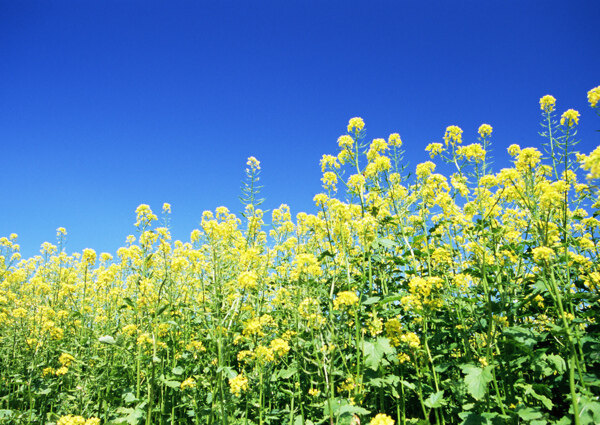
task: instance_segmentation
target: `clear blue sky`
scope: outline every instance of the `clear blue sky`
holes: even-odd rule
[[[441,141],[446,125],[462,126],[466,143],[475,142],[479,124],[492,124],[497,168],[507,166],[506,147],[512,143],[539,146],[539,98],[547,93],[556,96],[559,113],[571,107],[581,111],[580,151],[588,152],[600,143],[600,120],[587,105],[586,92],[600,83],[600,1],[584,1],[324,1],[140,1],[124,0],[56,1],[0,0],[0,141],[2,148],[2,184],[0,234],[18,233],[24,257],[37,254],[42,241],[55,242],[55,228],[67,227],[69,253],[88,247],[113,253],[134,230],[135,208],[145,202],[158,212],[165,201],[173,204],[172,227],[175,238],[188,240],[191,229],[198,227],[202,211],[224,205],[237,213],[242,209],[238,199],[247,156],[255,156],[262,162],[265,209],[288,203],[294,212],[313,211],[312,196],[321,191],[319,160],[324,153],[337,153],[336,138],[344,133],[349,117],[360,116],[365,120],[369,139],[397,132],[402,136],[411,166],[429,159],[423,148],[431,142]]]

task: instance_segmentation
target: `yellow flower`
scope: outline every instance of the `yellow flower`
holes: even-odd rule
[[[545,95],[539,100],[541,110],[549,113],[550,112],[554,111],[556,102],[556,100],[553,96],[549,95]]]
[[[288,342],[283,339],[279,338],[277,338],[270,342],[270,348],[280,357],[282,357],[288,353],[290,349]]]
[[[488,124],[483,124],[479,127],[478,131],[479,135],[483,138],[490,136],[492,132],[493,128]]]
[[[519,145],[517,144],[511,144],[507,149],[509,155],[514,156],[518,155],[521,151],[521,149]]]
[[[67,416],[63,416],[58,420],[57,425],[86,425],[86,419],[81,416],[69,415],[65,415]]]
[[[162,209],[163,213],[171,213],[171,204],[165,202],[163,205]]]
[[[359,174],[353,174],[348,178],[347,182],[347,186],[352,190],[356,192],[358,192],[362,190],[364,186],[365,182],[365,178],[363,175]]]
[[[533,256],[534,260],[536,263],[540,263],[547,262],[554,258],[555,254],[554,250],[552,248],[546,247],[537,247],[533,249]]]
[[[320,194],[315,195],[313,199],[313,200],[317,206],[322,207],[323,207],[326,205],[328,198],[328,196],[327,195],[323,193],[318,193]]]
[[[524,171],[529,168],[533,168],[540,162],[541,154],[537,149],[533,148],[525,148],[518,153],[517,159],[515,163],[516,167],[519,171]]]
[[[390,134],[388,138],[388,144],[391,146],[399,147],[402,145],[402,141],[399,134],[397,133],[392,133],[394,134]]]
[[[458,157],[464,157],[469,161],[473,160],[476,162],[482,162],[485,158],[486,152],[483,148],[480,143],[472,144],[458,148],[457,153]]]
[[[194,378],[190,377],[186,379],[180,384],[180,388],[183,390],[188,389],[192,389],[196,387],[196,382]]]
[[[355,292],[351,291],[344,291],[338,293],[333,303],[334,310],[340,310],[344,308],[344,306],[351,307],[358,303],[358,297]]]
[[[364,122],[362,118],[358,117],[354,117],[349,120],[349,123],[347,129],[349,133],[353,132],[360,132],[364,127]]]
[[[418,164],[416,168],[416,174],[418,178],[423,179],[427,177],[434,171],[436,166],[433,162],[429,161],[426,161],[426,162]]]
[[[338,180],[337,176],[334,172],[328,171],[323,174],[323,176],[321,179],[322,184],[325,189],[329,189],[336,190],[336,184]]]
[[[577,161],[581,164],[581,168],[590,172],[587,177],[589,179],[595,179],[600,178],[600,146],[593,151],[588,155],[584,155],[582,154],[577,156]]]
[[[313,397],[318,397],[320,395],[321,391],[317,389],[313,388],[311,388],[308,390],[308,394]]]
[[[590,103],[591,107],[595,108],[597,106],[598,102],[600,99],[600,86],[598,86],[588,91],[587,95],[588,97],[588,102]]]
[[[565,125],[565,124],[570,127],[578,124],[579,118],[580,115],[578,111],[571,109],[569,109],[563,113],[561,117],[560,122],[561,125]]]
[[[444,137],[444,139],[446,146],[451,142],[458,144],[462,143],[462,135],[463,131],[460,127],[452,125],[447,127]]]
[[[343,135],[339,137],[337,141],[340,148],[343,149],[351,149],[351,146],[352,148],[354,142],[353,138],[347,135]],[[340,162],[344,163],[341,161],[340,161]]]
[[[66,235],[67,233],[66,229],[64,227],[60,227],[56,229],[57,233],[57,237],[60,237],[62,235]]]
[[[67,353],[62,353],[59,358],[59,362],[64,366],[70,366],[71,363],[75,360],[73,356]]]
[[[247,163],[245,164],[250,168],[246,170],[247,173],[254,172],[260,170],[260,162],[254,157],[252,156],[247,159]]]
[[[65,366],[63,366],[55,371],[55,375],[58,376],[62,376],[68,373],[68,368]]]
[[[246,391],[248,388],[248,379],[242,374],[240,374],[235,377],[230,379],[229,378],[230,392],[237,397],[241,396],[242,391]]]
[[[246,289],[253,289],[257,287],[258,276],[256,272],[252,270],[253,271],[244,271],[238,276],[237,281],[241,288]]]
[[[420,347],[420,340],[418,336],[413,332],[408,332],[407,334],[401,335],[399,339],[403,342],[407,344],[410,348],[416,349]]]
[[[430,157],[433,158],[437,155],[442,153],[444,150],[443,145],[440,143],[431,143],[424,149],[428,152],[430,152]]]
[[[338,161],[337,157],[332,155],[323,155],[323,156],[320,162],[322,172],[325,172],[326,169],[338,169],[340,168],[340,164]],[[345,136],[348,137],[350,136]]]
[[[84,425],[100,425],[100,419],[95,417],[93,417],[86,420]]]
[[[385,414],[379,413],[369,422],[369,425],[394,425],[395,421],[389,416]]]

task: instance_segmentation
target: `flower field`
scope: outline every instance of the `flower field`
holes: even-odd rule
[[[576,152],[579,112],[570,109],[560,115],[552,95],[540,98],[543,144],[538,148],[510,145],[511,167],[492,171],[492,126],[484,124],[479,128],[478,143],[465,144],[461,128],[449,126],[441,142],[426,146],[427,161],[407,169],[399,134],[367,141],[363,119],[353,117],[338,142],[338,153],[321,158],[323,192],[313,198],[319,213],[294,215],[285,203],[268,215],[260,209],[259,162],[251,157],[248,161],[242,196],[246,211],[239,218],[223,206],[203,213],[200,225],[186,242],[172,240],[169,229],[169,203],[156,215],[147,204],[136,209],[135,232],[114,256],[89,249],[69,255],[63,248],[68,232],[59,227],[56,244],[43,243],[40,255],[22,259],[16,234],[0,239],[0,424],[96,425],[101,424],[270,424],[309,425],[480,424],[583,425],[600,423],[600,202],[597,183],[600,178],[600,147],[586,155]],[[600,86],[588,91],[589,105],[600,114]],[[448,176],[436,173],[436,167],[452,170]]]

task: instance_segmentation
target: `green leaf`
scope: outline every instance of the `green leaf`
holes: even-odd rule
[[[383,357],[382,353],[377,351],[374,343],[365,340],[362,344],[362,348],[363,354],[365,358],[365,365],[369,368],[376,371],[378,368],[381,361]]]
[[[487,391],[487,385],[492,379],[491,371],[493,367],[489,366],[483,369],[471,364],[467,364],[460,366],[464,374],[465,374],[464,381],[470,394],[477,400],[481,400],[485,395]]]
[[[517,413],[521,419],[529,421],[542,418],[542,413],[538,408],[526,407],[522,407],[517,410]]]
[[[172,373],[175,375],[179,375],[178,376],[183,374],[184,370],[182,367],[178,366],[172,369]]]
[[[389,239],[381,238],[377,238],[379,239],[376,239],[377,244],[378,244],[383,247],[389,249],[391,249],[398,246],[398,243],[395,242]]]
[[[546,361],[554,368],[558,374],[563,374],[566,370],[566,365],[565,361],[561,356],[554,354],[549,354],[551,355],[547,355]]]
[[[374,304],[380,300],[380,297],[374,296],[376,297],[369,297],[362,302],[362,305],[369,305]]]
[[[163,382],[167,387],[174,388],[180,388],[181,384],[179,381],[168,380],[164,380]]]
[[[348,404],[344,404],[346,405],[342,405],[338,412],[339,416],[347,413],[352,414],[364,415],[368,415],[372,412],[359,406]]]
[[[433,393],[424,401],[425,406],[429,407],[430,408],[437,408],[441,407],[446,404],[446,401],[443,396],[444,394],[444,390]]]
[[[111,336],[107,335],[99,338],[98,341],[101,343],[111,345],[115,345],[116,343],[115,339]]]
[[[460,425],[485,425],[487,424],[487,420],[485,418],[478,414],[470,412],[462,412],[457,415],[463,420]]]
[[[289,367],[291,368],[284,369],[280,371],[280,377],[284,379],[287,379],[297,373],[297,369],[294,367]]]
[[[136,397],[135,396],[132,392],[128,392],[124,394],[123,397],[124,402],[128,404],[137,401]]]
[[[415,384],[409,382],[404,380],[401,380],[400,383],[407,388],[411,390],[415,390],[416,387]]]

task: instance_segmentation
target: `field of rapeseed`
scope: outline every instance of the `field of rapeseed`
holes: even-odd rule
[[[323,192],[314,197],[319,213],[293,215],[285,204],[273,210],[267,227],[258,192],[259,161],[250,157],[243,192],[245,214],[238,218],[223,206],[203,214],[200,227],[192,231],[189,242],[173,241],[169,231],[170,205],[165,204],[159,217],[145,204],[137,208],[136,232],[114,256],[89,249],[69,255],[63,248],[67,230],[58,228],[56,244],[44,243],[40,255],[22,260],[16,234],[0,239],[0,424],[96,425],[101,424],[274,424],[305,425],[484,424],[579,425],[600,423],[600,240],[599,201],[600,147],[587,155],[575,152],[579,113],[570,109],[560,115],[552,95],[540,98],[544,144],[539,148],[509,146],[513,166],[492,173],[490,162],[492,127],[484,123],[479,129],[479,143],[463,144],[461,128],[449,126],[441,142],[426,146],[431,159],[409,170],[404,165],[400,135],[366,141],[363,119],[351,118],[345,134],[338,138],[339,153],[321,158]],[[590,106],[600,114],[600,85],[587,93]],[[435,173],[437,160],[454,169],[450,176]]]

